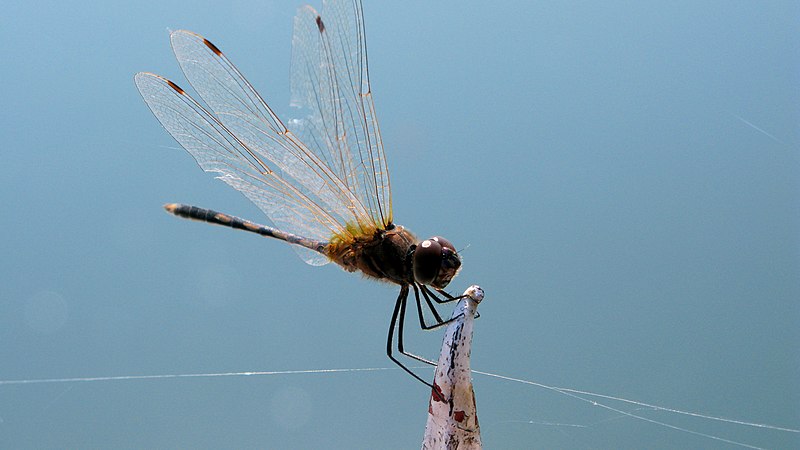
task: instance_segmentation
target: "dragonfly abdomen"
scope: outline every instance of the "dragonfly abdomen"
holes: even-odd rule
[[[234,216],[208,209],[189,205],[173,203],[164,205],[165,211],[182,218],[200,221],[255,233],[264,236],[279,239],[292,244],[298,245],[323,254],[327,256],[327,248],[328,242],[315,240],[303,237],[274,228],[259,224]]]

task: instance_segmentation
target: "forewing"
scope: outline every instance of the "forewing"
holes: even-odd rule
[[[218,48],[200,35],[187,31],[182,30],[171,33],[172,46],[178,61],[188,80],[223,125],[259,157],[269,162],[281,172],[283,178],[326,212],[326,216],[335,219],[338,225],[334,230],[326,230],[328,240],[333,234],[346,235],[356,229],[351,226],[357,224],[362,225],[361,233],[372,233],[375,228],[367,211],[360,201],[318,155],[310,151],[280,120],[247,80]],[[319,228],[322,223],[305,225]],[[295,228],[295,224],[289,224],[288,232]]]
[[[302,7],[295,18],[293,41],[292,70],[292,105],[300,108],[305,117],[290,122],[289,126],[319,156],[366,208],[374,223],[383,228],[392,222],[391,190],[388,171],[370,87],[364,24],[361,3],[357,0],[324,1],[322,16],[309,6]]]
[[[174,83],[162,77],[149,73],[138,73],[135,77],[135,83],[147,105],[168,132],[191,154],[203,170],[219,174],[218,178],[241,192],[261,209],[280,229],[319,241],[328,241],[333,233],[338,231],[340,227],[338,220],[277,173],[269,162],[230,132],[226,127]],[[301,254],[308,263],[315,265],[325,264],[328,260],[324,256],[307,251]]]

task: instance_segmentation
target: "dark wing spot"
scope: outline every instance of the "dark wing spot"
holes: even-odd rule
[[[316,19],[316,23],[321,34],[322,33],[325,31],[325,26],[322,20],[321,16],[318,15]]]
[[[212,43],[206,39],[204,37],[203,41],[206,46],[213,52],[219,56],[221,56],[222,52]]]
[[[185,94],[185,93],[182,88],[181,88],[173,82],[169,80],[166,80],[166,81],[169,86],[180,94]]]

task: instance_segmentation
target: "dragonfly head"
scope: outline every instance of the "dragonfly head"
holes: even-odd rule
[[[461,265],[461,260],[453,245],[448,240],[437,236],[423,241],[416,245],[413,256],[413,265],[414,277],[417,282],[433,286],[434,288],[441,289],[445,288],[457,273]]]

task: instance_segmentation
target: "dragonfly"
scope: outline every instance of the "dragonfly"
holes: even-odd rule
[[[170,33],[171,46],[184,75],[206,106],[197,101],[174,82],[153,73],[137,72],[134,81],[144,101],[161,124],[201,167],[246,196],[269,218],[274,226],[267,226],[209,209],[174,203],[163,206],[176,216],[247,231],[289,243],[305,262],[314,266],[334,262],[349,272],[360,272],[369,278],[399,285],[387,337],[386,352],[391,360],[419,381],[434,388],[394,356],[394,332],[399,353],[422,363],[436,364],[403,348],[403,332],[409,293],[413,291],[420,327],[426,331],[444,326],[454,319],[443,320],[433,305],[459,300],[444,290],[461,268],[461,256],[450,241],[438,236],[419,241],[411,231],[393,222],[391,188],[388,168],[370,86],[363,10],[360,0],[333,0],[324,2],[322,15],[309,5],[300,8],[294,20],[291,69],[291,106],[298,107],[301,117],[284,123],[218,47],[199,34],[181,29]],[[436,321],[428,325],[422,302]]]

